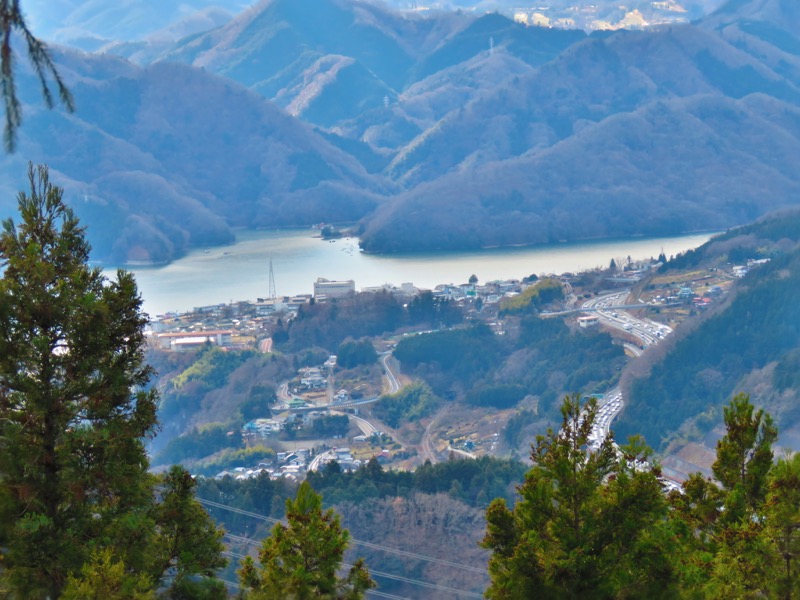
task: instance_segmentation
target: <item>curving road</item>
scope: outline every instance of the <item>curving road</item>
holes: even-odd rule
[[[400,390],[400,384],[395,375],[392,371],[388,363],[389,359],[392,358],[392,353],[388,351],[381,353],[380,361],[384,369],[389,386],[388,392],[385,393],[393,394]]]
[[[587,301],[582,305],[582,309],[587,309],[595,314],[604,326],[615,329],[634,338],[639,342],[639,346],[625,342],[624,346],[635,356],[639,356],[645,348],[657,344],[673,331],[670,327],[647,319],[641,319],[633,316],[624,310],[622,306],[628,306],[629,289],[603,294]],[[599,405],[598,415],[591,436],[592,442],[599,446],[606,437],[614,419],[623,409],[625,405],[622,393],[618,387],[614,387],[606,393]]]
[[[627,300],[630,289],[600,295],[583,303],[582,309],[595,314],[603,325],[616,329],[637,339],[643,349],[656,344],[672,332],[672,328],[648,319],[641,319],[633,316],[620,307],[629,306]],[[636,306],[647,306],[645,303]]]

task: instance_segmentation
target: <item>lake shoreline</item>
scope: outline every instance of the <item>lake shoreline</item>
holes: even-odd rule
[[[315,279],[322,277],[332,280],[355,280],[357,290],[367,287],[412,283],[420,289],[433,289],[436,285],[465,282],[474,273],[480,280],[517,279],[533,274],[549,274],[574,273],[607,266],[612,258],[644,259],[658,256],[662,250],[668,256],[697,247],[709,239],[713,232],[670,237],[597,240],[533,246],[399,254],[374,254],[361,251],[355,236],[329,240],[320,239],[318,231],[310,228],[275,230],[239,230],[236,242],[218,247],[194,249],[167,265],[129,267],[136,277],[147,313],[185,312],[195,307],[268,297],[270,264],[279,296],[312,293]]]

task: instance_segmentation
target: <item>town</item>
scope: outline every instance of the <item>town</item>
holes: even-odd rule
[[[510,416],[492,413],[440,424],[438,430],[417,448],[369,412],[370,405],[410,383],[391,351],[404,336],[425,334],[431,330],[414,328],[370,341],[381,369],[357,381],[337,377],[337,355],[327,355],[322,363],[297,367],[294,377],[279,384],[269,415],[256,416],[244,423],[239,433],[246,446],[266,443],[284,448],[271,459],[218,472],[215,477],[251,478],[263,473],[275,478],[304,479],[306,471],[320,469],[327,462],[336,461],[343,470],[354,470],[372,459],[395,468],[413,468],[423,460],[446,456],[475,457],[495,454],[501,429]],[[462,284],[440,284],[432,290],[419,290],[411,283],[363,288],[359,294],[388,294],[407,304],[422,294],[457,305],[466,322],[482,321],[497,335],[505,334],[504,310],[543,282],[556,282],[564,294],[541,310],[540,318],[566,318],[578,328],[598,328],[611,332],[631,359],[663,339],[676,325],[705,309],[724,296],[732,282],[763,261],[690,272],[680,276],[658,274],[659,261],[636,261],[620,259],[608,269],[572,274],[530,276],[526,278],[479,283],[474,276]],[[293,320],[302,308],[337,301],[357,294],[354,280],[332,281],[321,278],[314,282],[313,294],[267,298],[194,308],[186,313],[161,315],[150,324],[149,345],[162,351],[185,353],[212,346],[224,351],[250,349],[266,355],[274,351],[273,333]],[[613,404],[603,409],[595,437],[602,436],[623,407],[618,391]]]

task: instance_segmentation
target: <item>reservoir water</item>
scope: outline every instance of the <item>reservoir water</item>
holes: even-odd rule
[[[483,282],[500,279],[521,278],[531,274],[575,272],[608,265],[611,259],[641,259],[658,256],[662,250],[668,256],[697,247],[711,238],[711,233],[664,238],[638,238],[562,244],[549,246],[403,255],[371,255],[360,252],[356,238],[345,238],[330,242],[321,240],[315,230],[243,231],[238,233],[236,243],[223,247],[194,251],[164,267],[130,267],[135,274],[144,302],[144,310],[152,316],[173,311],[184,312],[195,307],[241,300],[252,300],[269,296],[269,264],[272,259],[277,295],[312,293],[314,281],[319,277],[335,280],[354,279],[357,291],[364,287],[410,282],[420,288],[432,288],[441,283],[465,283],[473,273]]]

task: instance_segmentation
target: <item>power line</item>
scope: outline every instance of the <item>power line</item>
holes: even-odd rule
[[[484,597],[480,594],[438,584],[435,584],[409,578],[404,576],[396,575],[379,571],[370,568],[369,572],[371,576],[393,580],[411,584],[430,589],[438,590],[475,598],[482,598]],[[236,541],[253,545],[260,545],[260,543],[254,540],[226,533],[226,537],[230,538]],[[239,558],[243,558],[246,556],[232,552],[227,552],[224,554]],[[346,569],[351,568],[352,564],[343,563],[342,567]]]
[[[473,598],[483,598],[482,594],[467,591],[438,584],[434,584],[413,579],[374,570],[370,568],[368,573],[372,576],[398,581],[431,589],[448,592]],[[353,565],[342,564],[345,569]]]
[[[407,598],[400,596],[374,589],[367,590],[367,595],[376,596],[393,600],[410,600]],[[223,551],[222,554],[233,558],[244,559],[246,555],[230,551]],[[221,581],[238,589],[242,588],[239,584],[225,580],[219,579]],[[238,536],[228,536],[231,537],[240,537]],[[346,567],[350,565],[342,565]]]
[[[375,596],[379,597],[388,598],[396,600],[410,600],[409,598],[385,592],[375,589],[371,589],[366,592],[367,597]]]
[[[352,538],[349,540],[354,544],[368,548],[378,550],[397,555],[460,569],[483,574],[488,574],[488,570],[483,568],[453,562],[412,552],[363,541]],[[198,498],[199,502],[204,505],[229,511],[272,523],[282,523],[281,520],[269,517],[249,511],[232,507],[224,504],[208,500]]]

